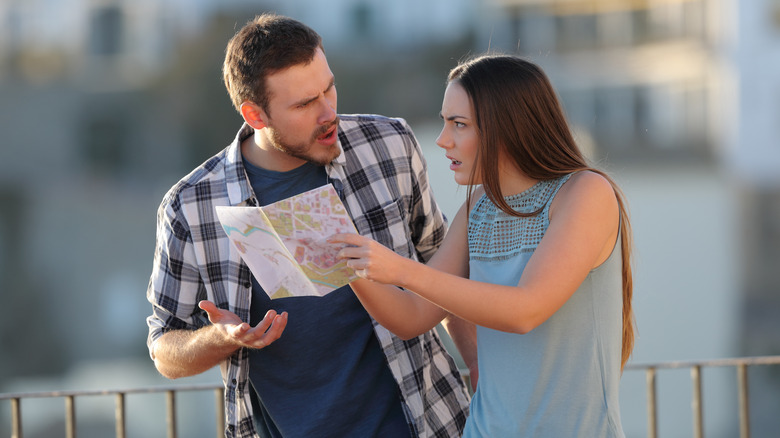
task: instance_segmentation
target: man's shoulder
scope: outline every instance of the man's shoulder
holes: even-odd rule
[[[341,116],[339,125],[341,131],[342,147],[347,151],[354,149],[361,149],[365,146],[377,147],[382,144],[384,147],[408,152],[409,147],[415,142],[414,134],[405,119],[372,114],[350,114]]]
[[[339,126],[346,132],[358,129],[364,129],[372,126],[378,129],[390,129],[396,131],[406,132],[410,131],[407,123],[405,119],[398,117],[392,117],[374,114],[344,114],[339,116],[340,120]]]
[[[208,159],[184,176],[171,187],[164,197],[163,204],[177,203],[187,199],[194,200],[198,202],[208,201],[212,195],[216,195],[213,191],[215,185],[217,186],[226,184],[228,179],[229,165],[227,158],[229,146]],[[209,187],[203,190],[198,189],[208,186]],[[191,194],[194,192],[204,192],[200,193]]]

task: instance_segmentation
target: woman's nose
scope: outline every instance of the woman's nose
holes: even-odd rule
[[[451,146],[449,137],[447,136],[446,132],[446,128],[443,128],[440,133],[435,142],[437,146],[447,149]]]

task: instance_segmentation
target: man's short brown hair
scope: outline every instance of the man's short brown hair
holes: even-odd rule
[[[288,17],[272,14],[261,14],[251,20],[232,37],[227,46],[223,69],[223,79],[234,107],[240,111],[241,104],[247,101],[253,102],[267,112],[270,98],[266,85],[266,77],[270,74],[300,64],[307,64],[313,60],[317,48],[322,49],[321,37],[312,29],[300,22]]]

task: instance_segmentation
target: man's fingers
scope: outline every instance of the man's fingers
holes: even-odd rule
[[[277,314],[276,310],[269,310],[261,321],[254,327],[247,323],[241,321],[231,313],[218,308],[212,301],[204,300],[197,303],[202,310],[206,311],[211,322],[222,324],[228,335],[235,341],[247,347],[256,348],[263,348],[278,339],[286,326],[287,320],[287,313]]]
[[[207,300],[203,300],[198,303],[199,308],[207,312],[208,317],[211,322],[214,323],[218,321],[220,316],[219,309],[213,302]]]
[[[266,314],[262,320],[255,326],[254,330],[260,333],[265,332],[272,324],[277,314],[276,310],[270,309]]]
[[[216,305],[212,302],[207,300],[203,300],[198,303],[199,308],[209,313],[210,313],[217,310],[217,309]]]
[[[276,341],[279,338],[286,327],[288,316],[286,312],[284,312],[281,314],[276,316],[271,326],[265,335],[269,339],[265,340],[269,343]]]
[[[278,339],[279,339],[287,324],[287,313],[275,314],[270,319],[270,326],[265,332],[259,323],[253,330],[251,339],[246,341],[247,345],[253,348],[260,349],[269,345]],[[269,319],[267,314],[265,319]]]

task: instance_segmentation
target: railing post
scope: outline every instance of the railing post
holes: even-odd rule
[[[646,373],[647,394],[648,434],[648,438],[657,438],[657,423],[656,400],[656,369],[652,367],[648,367]]]
[[[703,438],[703,428],[702,405],[701,374],[701,369],[700,365],[695,365],[691,367],[691,375],[693,386],[693,397],[692,401],[694,438]]]
[[[176,438],[176,419],[175,396],[175,390],[170,390],[166,392],[167,410],[167,434],[168,438]]]
[[[12,428],[12,438],[23,438],[22,430],[21,413],[20,398],[12,398],[11,401]]]
[[[216,412],[216,438],[224,438],[225,434],[225,408],[224,391],[224,387],[220,387],[215,390],[215,400],[216,404],[215,408]]]
[[[744,362],[736,366],[737,368],[738,392],[739,404],[740,438],[750,438],[749,409],[748,387],[747,366]]]
[[[66,421],[66,438],[76,438],[76,432],[75,409],[75,397],[71,395],[65,397]]]
[[[126,438],[126,430],[125,407],[125,394],[119,391],[115,396],[115,428],[116,438]]]

